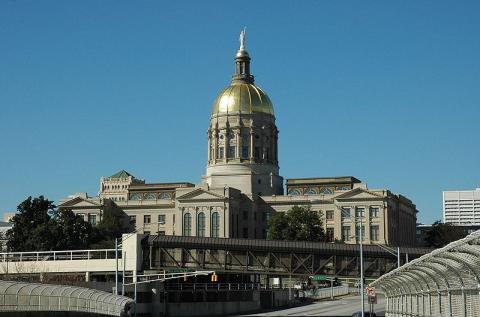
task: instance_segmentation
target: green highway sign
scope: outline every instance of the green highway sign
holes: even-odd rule
[[[309,277],[314,281],[326,281],[327,279],[328,278],[324,275],[314,275]]]

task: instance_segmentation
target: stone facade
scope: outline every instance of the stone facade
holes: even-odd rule
[[[89,197],[84,193],[73,195],[61,201],[59,208],[69,208],[94,224],[100,221],[103,212],[109,208],[118,208],[124,212],[125,217],[139,232],[156,234],[235,238],[265,238],[269,217],[275,212],[285,212],[295,205],[308,206],[322,214],[325,231],[330,241],[342,241],[346,243],[358,243],[356,229],[361,223],[364,227],[364,242],[397,245],[415,245],[416,207],[411,201],[400,195],[396,195],[385,189],[369,190],[365,184],[353,177],[288,179],[286,183],[286,195],[284,195],[283,178],[279,175],[278,135],[272,103],[269,98],[254,82],[254,77],[250,73],[250,58],[243,44],[235,56],[236,70],[230,85],[219,94],[214,102],[207,133],[207,169],[202,184],[196,185],[187,182],[179,183],[160,183],[148,184],[125,171],[100,179],[100,191],[96,197]]]

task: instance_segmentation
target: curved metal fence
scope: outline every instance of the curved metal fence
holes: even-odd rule
[[[71,286],[28,283],[9,281],[0,281],[0,312],[15,311],[14,312],[54,311],[79,312],[114,316],[126,316],[130,315],[134,305],[134,301],[127,297],[115,295],[106,292],[93,289]]]
[[[461,317],[480,316],[480,230],[460,240],[454,242],[410,262],[382,276],[369,285],[382,289],[386,297],[386,316],[448,316]]]

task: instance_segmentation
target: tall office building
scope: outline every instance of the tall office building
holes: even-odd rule
[[[457,225],[480,225],[480,188],[476,188],[475,190],[449,191],[443,191],[443,219],[445,223],[449,223]]]

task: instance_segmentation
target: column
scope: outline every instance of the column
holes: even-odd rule
[[[249,158],[251,163],[254,162],[254,130],[253,125],[250,129],[250,141]]]
[[[242,158],[241,157],[241,146],[242,146],[240,130],[238,129],[235,130],[236,146],[236,154],[235,158],[238,159]]]

